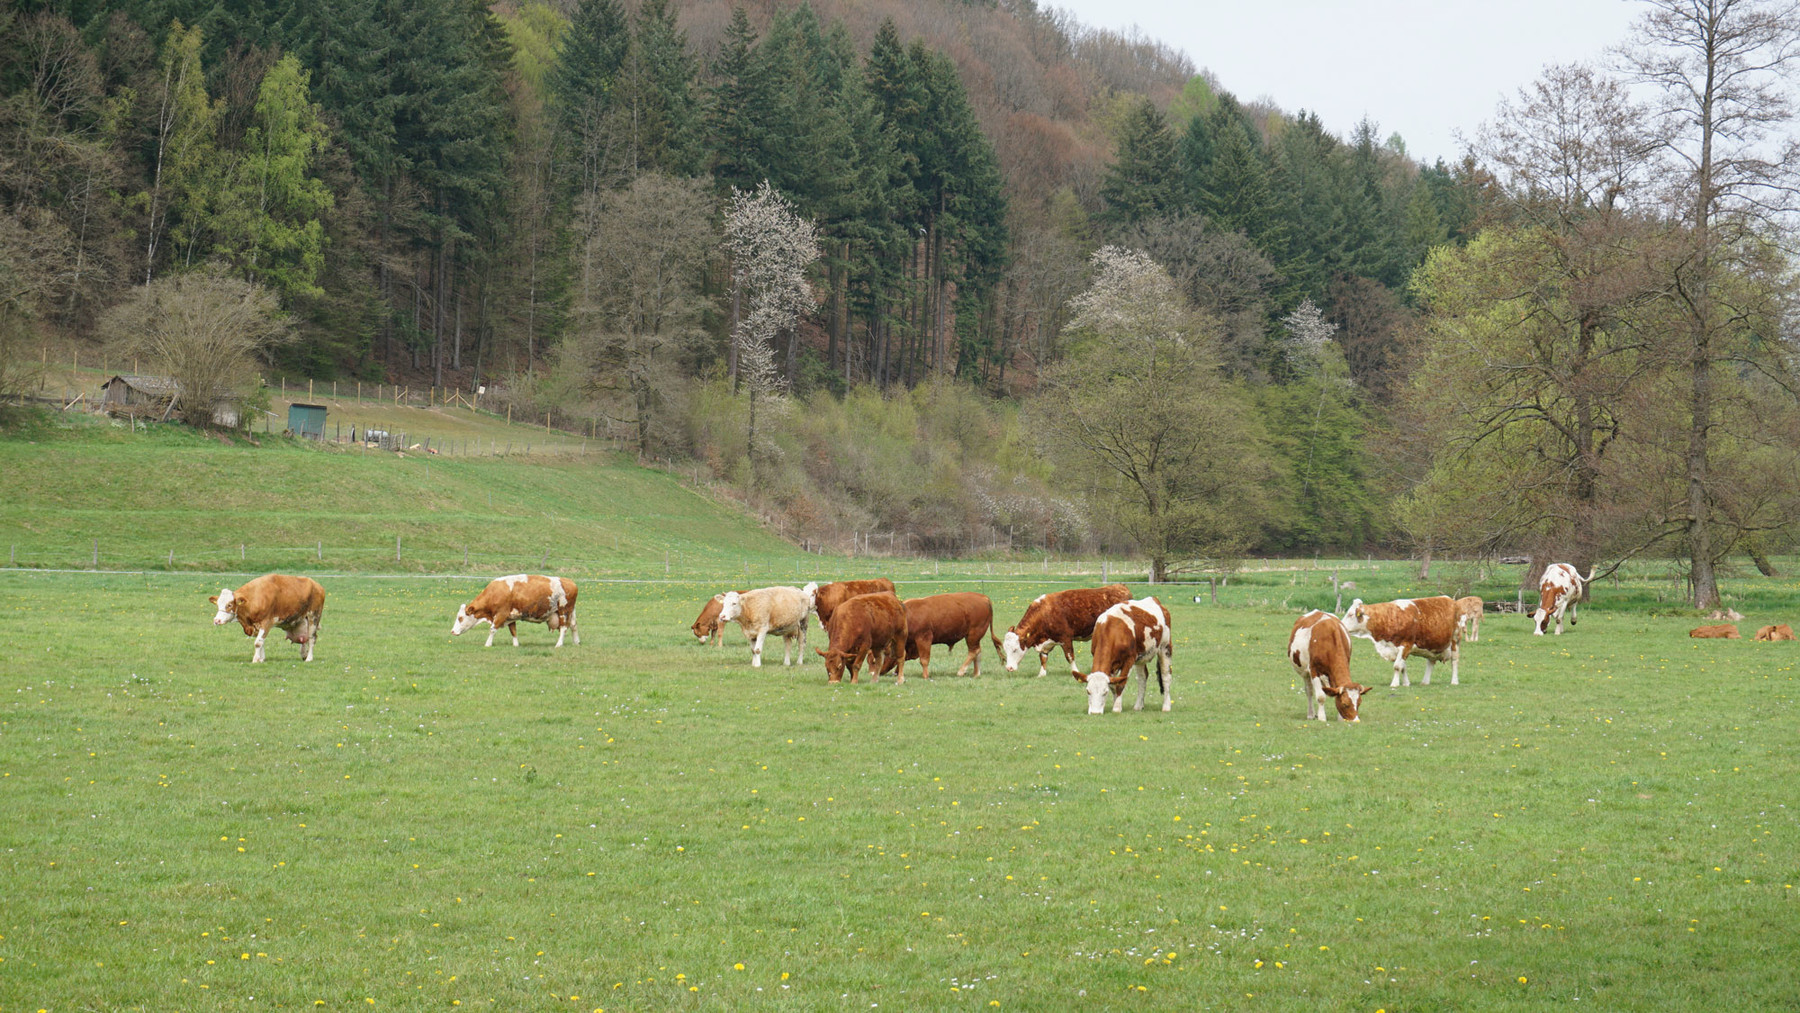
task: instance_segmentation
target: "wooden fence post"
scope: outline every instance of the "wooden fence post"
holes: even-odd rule
[[[396,535],[396,561],[398,564],[401,560],[401,554],[402,536],[399,534]]]

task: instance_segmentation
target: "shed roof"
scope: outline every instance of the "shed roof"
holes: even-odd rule
[[[161,396],[179,395],[181,388],[179,382],[170,377],[135,374],[117,374],[101,385],[103,389],[109,387],[115,383],[121,383],[130,388],[149,394]]]

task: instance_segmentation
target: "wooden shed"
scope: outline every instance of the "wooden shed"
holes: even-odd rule
[[[104,406],[110,415],[165,418],[172,412],[172,404],[182,391],[179,382],[169,377],[119,373],[102,384]],[[243,422],[239,408],[234,402],[226,401],[215,406],[212,416],[213,425],[235,429]]]
[[[324,437],[327,409],[325,405],[294,403],[289,406],[287,428],[295,436],[322,440]]]

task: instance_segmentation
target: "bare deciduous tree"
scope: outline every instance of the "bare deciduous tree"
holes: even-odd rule
[[[133,356],[153,364],[177,382],[180,388],[175,407],[184,420],[195,426],[211,425],[217,407],[244,392],[255,382],[257,358],[292,336],[273,292],[215,267],[165,276],[143,287],[102,316],[99,331],[119,357]]]

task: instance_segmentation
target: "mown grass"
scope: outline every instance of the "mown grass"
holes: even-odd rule
[[[334,577],[315,663],[282,642],[256,667],[240,631],[210,627],[209,575],[85,575],[0,572],[0,852],[0,1009],[896,1009],[1639,1010],[1792,1008],[1796,979],[1795,644],[1688,641],[1686,620],[1597,610],[1564,637],[1531,637],[1521,617],[1493,617],[1462,664],[1462,683],[1386,691],[1385,665],[1359,640],[1354,670],[1373,685],[1362,726],[1308,724],[1282,649],[1299,603],[1213,607],[1168,593],[1177,632],[1175,709],[1088,718],[1073,679],[1003,674],[989,650],[983,677],[829,688],[818,664],[752,671],[739,638],[719,652],[693,645],[685,626],[712,584],[584,582],[581,647],[553,651],[543,627],[527,627],[518,650],[446,635],[472,581]],[[903,594],[980,587],[1008,623],[1043,586],[1032,580],[967,585],[908,580]]]

